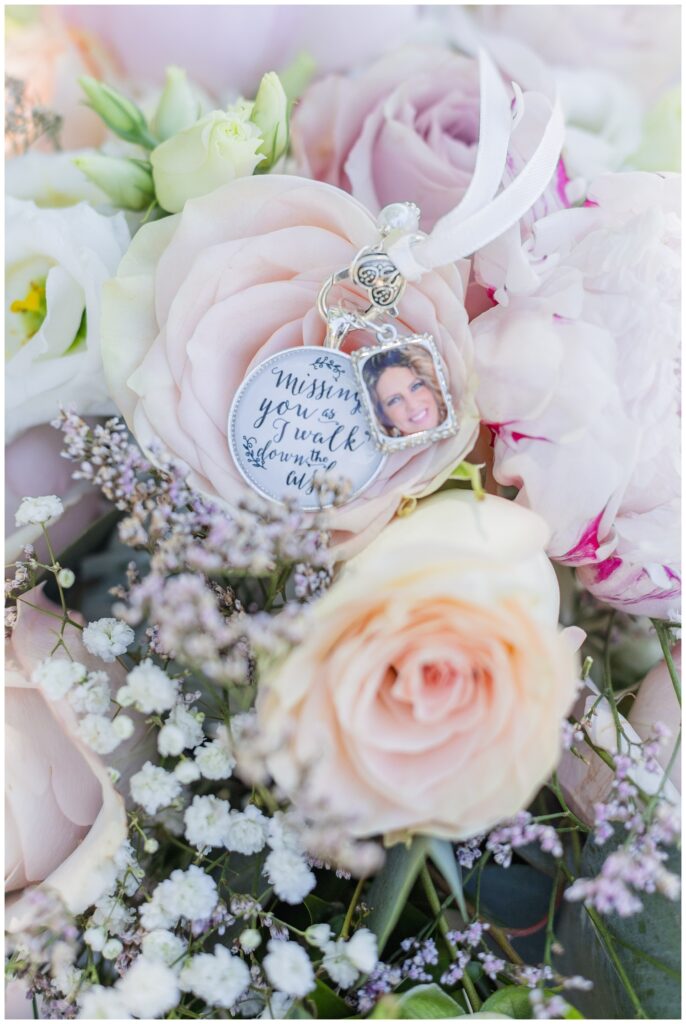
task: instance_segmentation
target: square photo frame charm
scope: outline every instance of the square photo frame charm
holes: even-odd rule
[[[458,423],[441,358],[433,338],[428,335],[409,335],[382,342],[374,347],[364,347],[350,353],[363,405],[374,441],[381,451],[389,453],[440,441],[457,433]]]

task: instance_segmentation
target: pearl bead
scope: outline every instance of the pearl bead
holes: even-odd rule
[[[420,216],[420,210],[414,203],[403,202],[389,204],[381,210],[377,220],[377,225],[382,235],[386,235],[393,231],[399,231],[411,233],[418,231]]]

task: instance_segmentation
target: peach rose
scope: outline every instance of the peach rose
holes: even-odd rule
[[[114,73],[114,64],[96,38],[89,33],[67,26],[54,9],[47,7],[27,9],[20,19],[16,6],[6,19],[6,76],[21,81],[25,87],[25,101],[28,113],[32,106],[44,107],[60,115],[63,119],[59,137],[61,146],[66,149],[98,145],[104,141],[107,130],[100,118],[83,103],[83,94],[78,83],[79,76],[84,74],[111,80]],[[22,141],[9,133],[6,140],[6,155],[15,155],[23,149]],[[37,145],[43,149],[46,145],[41,139]]]
[[[227,442],[227,421],[233,397],[248,372],[274,353],[299,345],[322,345],[326,328],[315,307],[320,285],[333,271],[349,264],[360,248],[378,238],[373,218],[355,199],[331,186],[290,176],[268,175],[237,180],[203,197],[188,202],[180,214],[146,226],[137,233],[113,280],[104,286],[104,358],[111,394],[139,442],[147,446],[153,437],[190,467],[192,485],[230,505],[246,493],[246,486],[235,465]],[[401,321],[409,330],[432,333],[444,360],[461,427],[458,435],[422,449],[395,453],[388,458],[375,482],[359,497],[330,515],[343,556],[361,547],[391,519],[404,496],[418,496],[437,487],[472,446],[479,426],[473,398],[472,345],[463,300],[463,281],[455,266],[448,266],[408,286],[400,304]]]
[[[524,807],[556,766],[560,748],[560,724],[573,699],[577,678],[576,657],[557,625],[559,592],[554,570],[543,552],[548,532],[542,519],[506,500],[490,496],[478,502],[470,492],[451,490],[422,501],[415,512],[392,523],[363,554],[349,562],[329,593],[315,606],[308,637],[262,685],[257,700],[258,719],[268,751],[268,765],[277,784],[311,813],[345,819],[357,837],[403,830],[461,839],[485,830]]]
[[[124,802],[110,780],[106,764],[76,736],[77,719],[68,700],[48,701],[31,680],[34,668],[53,651],[59,628],[58,608],[38,588],[24,596],[35,608],[20,600],[16,625],[6,646],[6,678],[5,701],[6,733],[6,815],[5,890],[12,894],[7,902],[6,923],[9,931],[20,930],[31,910],[20,891],[26,886],[42,882],[56,890],[72,913],[81,913],[105,892],[117,874],[112,858],[128,835]],[[72,656],[88,667],[102,669],[86,652],[77,629],[69,626],[64,635]],[[127,769],[134,772],[131,743],[117,752],[128,759]]]

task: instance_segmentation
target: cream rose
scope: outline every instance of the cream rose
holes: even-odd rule
[[[25,886],[43,882],[58,893],[72,913],[81,913],[103,894],[114,881],[116,870],[113,857],[128,835],[124,802],[113,786],[105,763],[76,735],[77,719],[68,700],[48,701],[31,680],[34,668],[53,651],[59,627],[58,609],[37,588],[25,596],[32,606],[19,601],[17,621],[6,649],[6,812],[5,889],[10,895],[5,913],[8,931],[20,930],[31,909],[20,892]],[[71,656],[87,666],[94,663],[83,647],[78,629],[69,626],[64,634]],[[125,760],[127,771],[135,771],[131,741],[117,755]]]
[[[489,496],[479,502],[468,492],[448,491],[427,499],[410,515],[394,521],[365,552],[348,563],[328,594],[315,607],[308,637],[264,683],[257,696],[258,719],[269,754],[267,763],[279,787],[313,814],[343,818],[357,837],[404,830],[461,839],[486,829],[525,806],[556,765],[560,749],[560,723],[573,700],[577,676],[575,654],[557,626],[559,593],[554,571],[543,551],[548,535],[543,520],[506,500]]]
[[[210,112],[195,124],[168,139],[153,150],[150,157],[157,200],[164,209],[172,213],[180,211],[188,199],[206,194],[236,178],[251,175],[262,159],[258,151],[262,143],[262,135],[258,127],[250,120],[250,104],[243,104],[228,112],[217,110]]]
[[[114,279],[104,287],[104,356],[111,393],[139,442],[147,446],[153,437],[190,467],[192,485],[230,505],[245,496],[247,487],[234,464],[227,441],[227,421],[233,397],[248,372],[273,353],[299,345],[322,345],[326,328],[315,307],[320,285],[334,270],[349,265],[357,251],[378,237],[373,218],[354,198],[331,186],[290,176],[266,175],[238,180],[188,204],[180,215],[144,227],[137,233]],[[364,544],[392,518],[404,495],[418,496],[437,487],[472,446],[478,430],[472,345],[463,300],[463,281],[457,269],[451,265],[408,286],[400,304],[401,321],[409,330],[432,333],[441,353],[461,425],[458,435],[420,450],[400,452],[389,457],[375,481],[360,497],[332,513],[331,522],[343,557]]]

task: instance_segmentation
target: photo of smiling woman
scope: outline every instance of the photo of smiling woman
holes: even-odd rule
[[[434,429],[442,424],[447,418],[447,410],[438,380],[432,356],[425,348],[413,345],[380,352],[365,361],[362,374],[370,394],[378,423],[387,435],[394,437],[406,436]]]

